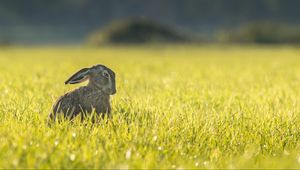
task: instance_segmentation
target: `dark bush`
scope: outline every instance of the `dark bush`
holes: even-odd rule
[[[4,40],[0,39],[0,47],[4,47],[12,45],[10,44],[12,43],[8,40]]]
[[[171,29],[167,27],[153,21],[146,19],[127,19],[129,20],[116,21],[112,23],[107,27],[102,30],[96,32],[91,34],[88,39],[88,43],[97,45],[100,44],[123,44],[134,43],[132,44],[141,43],[162,43],[166,42],[168,43],[181,42],[185,42],[189,40],[182,35]]]
[[[300,43],[300,30],[298,27],[279,24],[275,24],[271,23],[257,22],[258,23],[254,23],[243,25],[236,30],[234,31],[224,31],[220,34],[219,35],[218,39],[225,42],[244,43],[255,43],[270,44],[291,43]]]

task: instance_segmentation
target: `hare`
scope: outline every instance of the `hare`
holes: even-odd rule
[[[110,96],[116,93],[115,73],[107,67],[103,65],[96,65],[89,68],[84,68],[77,72],[68,79],[64,84],[73,84],[80,83],[86,80],[90,82],[86,85],[67,93],[59,98],[55,104],[54,104],[52,113],[48,116],[50,120],[55,120],[59,114],[63,114],[62,117],[72,119],[78,115],[81,115],[83,120],[83,115],[87,113],[91,113],[94,111],[99,115],[104,116],[106,113],[108,117],[111,117],[110,113],[111,111],[110,100]]]

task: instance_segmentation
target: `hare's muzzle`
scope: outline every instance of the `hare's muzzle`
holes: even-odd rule
[[[114,95],[116,93],[116,89],[112,89],[111,91],[111,95]]]

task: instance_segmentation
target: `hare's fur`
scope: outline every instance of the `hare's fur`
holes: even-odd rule
[[[111,117],[110,95],[116,93],[115,86],[115,76],[113,71],[106,67],[102,65],[98,65],[91,68],[91,69],[96,69],[96,72],[93,70],[88,73],[85,73],[83,77],[79,70],[79,72],[73,75],[65,84],[72,84],[84,81],[84,80],[89,79],[90,81],[87,86],[84,86],[69,92],[59,98],[55,104],[54,104],[52,113],[49,116],[50,120],[55,120],[59,114],[63,114],[63,117],[72,119],[80,114],[83,118],[86,113],[90,113],[94,112],[98,115]],[[113,81],[113,86],[109,87],[105,88],[105,77],[101,76],[101,71],[106,70],[109,74],[109,80],[107,84],[111,86]],[[98,82],[93,80],[95,79],[99,79]],[[81,77],[82,81],[78,81]],[[74,79],[73,83],[70,79]],[[111,90],[109,91],[106,89],[108,88]],[[102,83],[98,84],[102,81]]]

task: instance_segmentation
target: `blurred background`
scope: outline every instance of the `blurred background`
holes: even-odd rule
[[[296,44],[300,43],[300,0],[294,0],[178,0],[0,0],[0,45],[5,46],[18,44],[19,45],[82,45],[89,44],[93,45],[110,44],[119,44],[170,43],[244,43],[277,44]]]

